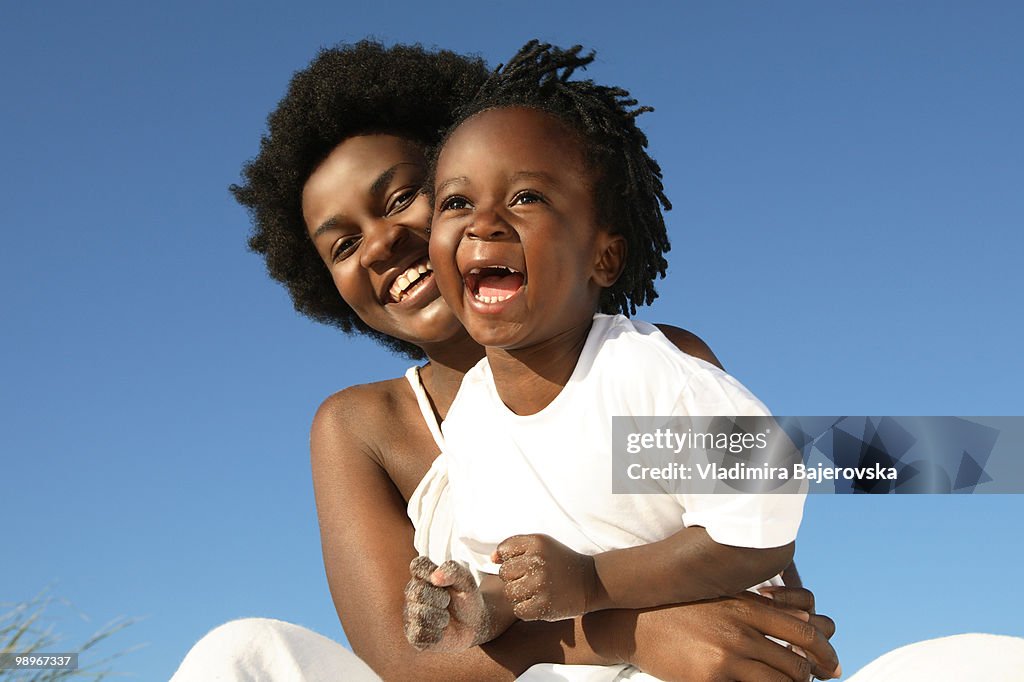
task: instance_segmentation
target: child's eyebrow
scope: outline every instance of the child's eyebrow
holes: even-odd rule
[[[509,182],[514,182],[525,179],[530,180],[538,180],[553,186],[559,186],[559,183],[555,177],[548,173],[540,171],[518,171],[509,176]],[[446,189],[452,185],[461,184],[467,184],[470,182],[468,176],[458,176],[444,181],[436,188],[436,194],[440,195]]]
[[[449,178],[440,184],[435,191],[436,194],[440,194],[451,185],[460,184],[468,184],[470,179],[466,176],[459,176],[457,177]]]
[[[556,178],[549,173],[537,171],[518,171],[510,176],[510,182],[526,179],[539,180],[551,185],[558,186],[559,184]]]

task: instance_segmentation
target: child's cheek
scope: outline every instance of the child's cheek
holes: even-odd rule
[[[461,280],[457,265],[456,257],[461,231],[444,225],[444,221],[435,219],[432,224],[429,242],[429,253],[431,265],[433,269],[437,283],[442,295],[450,304],[460,296],[462,287]]]

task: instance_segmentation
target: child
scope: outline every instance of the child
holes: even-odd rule
[[[732,595],[776,575],[790,563],[804,498],[797,495],[611,495],[611,416],[616,415],[767,415],[764,406],[726,373],[677,351],[653,326],[595,312],[629,312],[654,299],[653,278],[664,273],[668,242],[661,213],[665,200],[658,165],[645,153],[646,139],[633,120],[640,111],[624,91],[567,78],[593,58],[532,43],[489,80],[458,121],[438,154],[430,254],[441,293],[474,339],[487,347],[487,358],[468,373],[443,425],[461,557],[482,574],[479,588],[464,567],[451,561],[438,568],[423,558],[414,561],[406,602],[406,635],[416,647],[456,651],[491,640],[518,618],[556,620],[610,608],[639,608]]]

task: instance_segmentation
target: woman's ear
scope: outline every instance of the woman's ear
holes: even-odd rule
[[[613,285],[620,276],[624,266],[627,252],[627,246],[625,238],[618,234],[607,232],[602,232],[599,239],[597,259],[594,270],[594,282],[602,288],[607,288]]]

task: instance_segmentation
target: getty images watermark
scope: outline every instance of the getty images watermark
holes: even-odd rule
[[[662,493],[692,494],[749,492],[769,493],[1024,493],[1024,417],[614,417],[613,422],[613,493]]]

